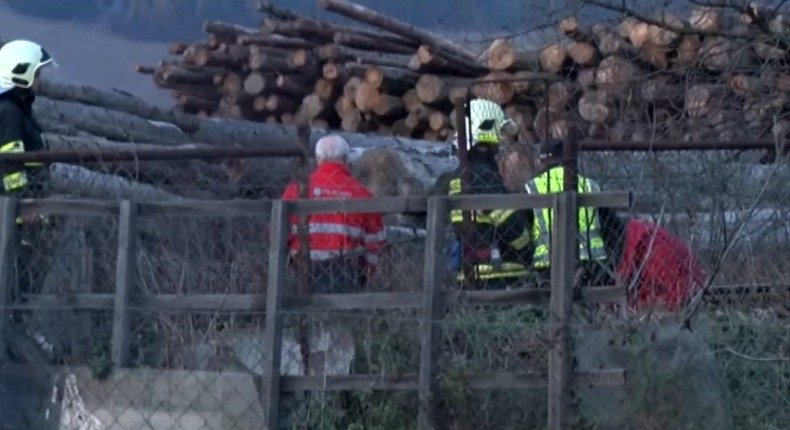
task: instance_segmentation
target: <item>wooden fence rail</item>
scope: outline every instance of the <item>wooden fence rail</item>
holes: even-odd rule
[[[448,305],[464,306],[535,304],[550,304],[550,350],[548,374],[469,374],[464,377],[471,389],[518,389],[549,386],[549,429],[567,428],[570,389],[576,385],[616,385],[625,381],[622,369],[605,369],[586,373],[572,372],[568,333],[577,251],[577,215],[579,206],[625,208],[631,205],[630,193],[579,194],[573,191],[559,194],[535,196],[525,194],[438,196],[426,198],[379,198],[367,200],[230,201],[148,202],[44,199],[19,201],[6,197],[0,199],[0,313],[16,309],[113,310],[112,358],[116,367],[128,366],[131,347],[130,321],[132,313],[142,311],[169,312],[180,311],[265,312],[264,342],[266,347],[260,397],[268,429],[277,429],[280,393],[284,391],[339,390],[415,390],[419,397],[418,425],[422,429],[436,428],[434,408],[439,378],[438,356],[441,323]],[[408,212],[427,212],[427,225],[423,282],[421,292],[304,295],[290,296],[286,294],[289,216],[331,212]],[[144,295],[136,286],[135,265],[137,228],[139,219],[155,215],[180,216],[268,216],[270,224],[269,266],[266,294],[230,295]],[[390,378],[380,375],[303,376],[280,376],[280,368],[284,314],[336,311],[354,309],[414,309],[419,313],[420,329],[419,369],[414,373]],[[551,288],[501,291],[465,291],[449,288],[443,261],[447,217],[450,210],[480,210],[498,208],[527,209],[551,208],[555,213],[552,233]],[[115,294],[78,294],[66,297],[50,295],[26,295],[13,304],[10,300],[15,244],[16,215],[33,212],[42,214],[112,216],[119,218]],[[581,300],[587,303],[623,300],[624,290],[613,287],[596,287],[582,291]],[[8,319],[4,317],[0,323],[0,348],[3,344],[3,327]]]

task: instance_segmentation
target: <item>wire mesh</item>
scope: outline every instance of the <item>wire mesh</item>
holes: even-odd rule
[[[574,428],[783,428],[790,418],[784,393],[789,385],[787,245],[787,161],[761,165],[753,153],[718,152],[580,153],[579,172],[607,191],[634,190],[634,207],[616,213],[620,228],[601,225],[607,249],[604,277],[589,279],[582,288],[628,286],[628,309],[613,303],[575,304],[572,340],[575,372],[626,369],[625,385],[599,387],[583,383],[574,385]],[[5,416],[8,428],[50,428],[58,421],[62,428],[245,428],[261,426],[266,416],[259,397],[265,373],[264,308],[270,253],[270,214],[176,214],[162,211],[144,214],[138,219],[134,287],[143,299],[133,299],[129,368],[117,368],[112,361],[112,331],[119,221],[113,216],[50,216],[51,222],[18,225],[17,289],[6,326],[15,334],[0,375]],[[354,213],[342,216],[332,211],[307,218],[310,265],[309,290],[300,289],[302,267],[293,253],[288,263],[286,303],[297,303],[317,293],[319,309],[286,310],[280,373],[284,376],[279,406],[282,428],[415,428],[420,401],[416,392],[422,316],[416,299],[375,311],[358,309],[326,310],[327,297],[347,293],[422,293],[425,268],[425,213],[409,210],[391,214]],[[547,417],[546,387],[496,379],[506,372],[545,383],[549,352],[547,296],[534,305],[472,305],[450,298],[441,319],[438,368],[437,426],[460,428],[544,428]],[[444,266],[446,298],[460,290],[546,290],[551,279],[533,269],[535,244],[518,254],[507,250],[507,243],[524,234],[533,239],[536,210],[508,214],[526,221],[482,232],[477,244],[499,245],[503,262],[515,255],[526,273],[478,284],[458,281],[464,239],[458,223],[448,222],[440,263]],[[498,192],[527,192],[522,185],[540,170],[529,147],[506,147],[496,158],[488,178],[501,175]],[[366,185],[350,180],[357,171],[322,174],[315,170],[307,193],[311,199],[331,198]],[[90,180],[90,189],[62,187],[56,197],[159,198],[159,193],[116,192],[115,183]],[[400,387],[393,392],[357,385],[351,389],[329,389],[341,376],[371,375]],[[297,198],[300,190],[294,181],[290,192],[261,173],[253,197]],[[650,251],[635,257],[641,272],[624,280],[623,254],[640,243]],[[288,250],[299,247],[298,216],[290,218]],[[342,248],[340,264],[323,262],[321,251]],[[446,195],[456,172],[441,179],[432,193]],[[384,195],[399,195],[396,183],[373,189]],[[287,378],[306,374],[318,377],[307,382]],[[692,275],[697,264],[703,272],[701,280]],[[30,366],[30,357],[36,358],[40,371]],[[477,263],[492,262],[490,253]]]

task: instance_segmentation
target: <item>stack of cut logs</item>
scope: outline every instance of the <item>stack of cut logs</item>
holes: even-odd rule
[[[161,62],[158,67],[139,67],[139,72],[152,74],[157,86],[170,89],[183,111],[201,115],[289,124],[304,120],[315,127],[437,140],[450,139],[455,119],[454,102],[468,93],[501,103],[519,128],[513,131],[521,142],[531,142],[549,135],[560,139],[573,130],[589,138],[646,140],[652,138],[717,139],[763,137],[772,130],[774,116],[789,108],[790,76],[788,69],[790,34],[787,21],[775,11],[754,6],[734,16],[724,9],[696,9],[684,20],[666,14],[647,23],[629,17],[613,27],[601,24],[584,27],[572,16],[558,24],[563,40],[529,51],[510,39],[497,39],[482,53],[345,0],[317,0],[321,7],[372,27],[367,29],[306,18],[262,1],[258,9],[266,15],[259,30],[213,21],[205,22],[208,41],[194,44],[172,43],[171,52],[180,58]],[[478,79],[489,83],[469,85]]]

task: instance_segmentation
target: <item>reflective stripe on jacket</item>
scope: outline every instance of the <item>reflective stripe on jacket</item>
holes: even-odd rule
[[[475,274],[477,279],[486,280],[519,277],[527,275],[527,267],[521,263],[509,261],[503,261],[497,269],[491,264],[480,263],[474,265]],[[496,209],[489,211],[481,211],[483,210],[472,211],[472,220],[474,224],[481,224],[488,225],[495,229],[506,224],[510,217],[514,215],[517,211],[510,209]],[[529,231],[525,230],[518,238],[506,244],[515,250],[519,250],[523,249],[530,244],[531,239]],[[450,181],[448,195],[461,194],[461,183],[460,178],[455,178]],[[463,220],[462,214],[462,210],[451,210],[451,223],[460,226]],[[458,281],[466,279],[462,270],[457,276]],[[500,244],[490,244],[491,247],[496,247]]]
[[[348,258],[359,259],[363,265],[374,266],[378,263],[378,253],[386,243],[386,234],[381,215],[377,213],[327,213],[308,215],[309,243],[311,261],[322,261],[338,258]],[[322,163],[310,176],[308,186],[308,199],[368,199],[373,197],[372,193],[362,184],[354,178],[346,167],[339,163]],[[291,255],[295,255],[299,248],[298,233],[298,216],[293,214],[290,218],[291,230],[288,241]],[[283,200],[295,200],[299,198],[297,183],[292,183],[287,186],[283,195]]]
[[[580,207],[578,217],[579,246],[580,252],[579,257],[581,261],[592,260],[603,260],[607,258],[603,240],[600,233],[600,224],[594,207]],[[550,252],[553,208],[535,209],[535,221],[533,227],[532,237],[536,244],[533,262],[535,268],[546,268],[550,266]],[[529,194],[550,194],[564,191],[564,168],[559,166],[552,168],[546,172],[539,175],[526,183],[525,188]],[[599,185],[586,177],[578,176],[578,192],[589,193],[601,191]]]

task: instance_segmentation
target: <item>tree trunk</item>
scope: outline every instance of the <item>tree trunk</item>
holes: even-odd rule
[[[418,49],[415,55],[416,63],[416,70],[413,63],[409,67],[416,71],[434,73],[442,73],[472,77],[477,76],[486,72],[484,67],[472,63],[472,65],[457,61],[449,57],[444,57],[438,53],[435,49],[427,45],[421,45]]]
[[[409,55],[414,52],[414,48],[391,42],[385,39],[378,37],[365,37],[343,32],[334,33],[333,41],[337,44],[356,49],[380,52]]]
[[[75,102],[122,112],[149,120],[167,122],[174,124],[185,132],[191,132],[197,129],[199,122],[196,118],[173,111],[166,110],[153,106],[138,98],[127,93],[116,91],[111,92],[98,90],[88,86],[83,86],[60,83],[55,83],[42,79],[39,91],[42,96],[55,100]]]
[[[490,82],[492,83],[479,84],[472,87],[472,92],[476,97],[491,100],[500,105],[504,105],[510,102],[516,94],[512,82]],[[482,78],[483,81],[494,81],[498,80],[503,81],[512,80],[513,76],[506,72],[497,71],[489,74]]]
[[[565,66],[568,58],[568,53],[566,48],[558,44],[551,44],[541,50],[539,54],[539,60],[542,70],[548,73],[553,73],[557,74],[561,72]]]
[[[395,19],[385,16],[372,10],[345,0],[319,0],[319,6],[332,12],[338,13],[350,18],[385,30],[389,32],[417,42],[431,46],[443,51],[450,53],[473,64],[476,62],[474,53],[461,47],[450,41],[417,28],[413,26]]]
[[[538,53],[521,50],[515,48],[506,39],[496,39],[487,50],[487,64],[488,68],[495,71],[518,70],[528,70],[537,71],[539,67]]]
[[[608,104],[607,93],[603,91],[591,91],[584,94],[579,101],[578,106],[579,113],[585,121],[596,124],[604,124],[613,118],[613,113]]]
[[[366,69],[365,76],[365,80],[375,88],[383,90],[392,95],[401,95],[410,89],[414,87],[420,75],[406,69],[389,68],[383,67],[373,66]]]

